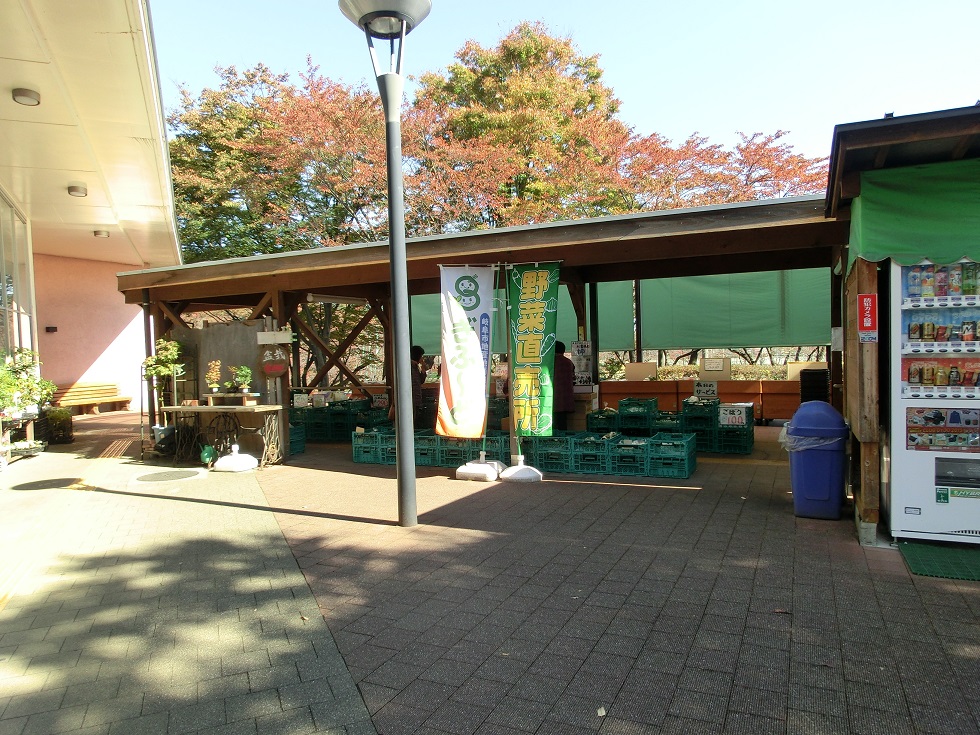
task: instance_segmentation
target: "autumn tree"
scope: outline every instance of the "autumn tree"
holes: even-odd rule
[[[493,193],[484,187],[483,201],[504,204],[487,209],[483,220],[491,226],[596,216],[618,212],[622,201],[616,195],[619,184],[619,161],[630,132],[617,117],[619,103],[603,83],[597,56],[586,57],[578,53],[570,39],[551,37],[541,24],[522,23],[503,39],[497,47],[489,50],[472,41],[465,44],[444,76],[436,73],[422,75],[415,106],[433,106],[440,111],[443,130],[456,141],[488,143],[506,153],[512,168],[500,167],[501,176],[485,183],[494,185]]]
[[[218,90],[205,89],[196,100],[183,88],[181,107],[167,116],[171,132],[170,153],[178,228],[185,261],[192,262],[297,249],[298,244],[290,231],[274,218],[275,210],[299,194],[298,178],[289,172],[271,168],[269,160],[249,146],[269,131],[263,110],[269,100],[277,98],[287,87],[286,77],[275,75],[261,64],[240,74],[233,66],[218,71],[223,82]]]

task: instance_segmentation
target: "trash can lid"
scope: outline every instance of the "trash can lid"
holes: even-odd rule
[[[808,401],[803,403],[793,416],[786,428],[787,434],[795,436],[843,438],[849,436],[849,429],[844,419],[836,409],[825,401]]]

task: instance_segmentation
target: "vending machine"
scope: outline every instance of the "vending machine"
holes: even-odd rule
[[[909,266],[893,264],[891,278],[890,400],[889,453],[890,468],[888,510],[891,534],[895,537],[980,543],[980,342],[977,338],[977,326],[980,321],[980,297],[977,289],[978,265],[970,261],[944,265],[924,264]]]

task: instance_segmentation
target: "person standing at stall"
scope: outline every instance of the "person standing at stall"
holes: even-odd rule
[[[555,344],[555,352],[553,378],[553,428],[557,430],[566,431],[568,427],[568,418],[575,411],[574,400],[574,366],[571,360],[565,356],[565,344],[558,340]]]

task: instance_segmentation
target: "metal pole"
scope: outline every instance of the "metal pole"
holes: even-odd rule
[[[390,266],[392,301],[391,321],[393,330],[396,455],[399,525],[406,527],[417,525],[416,474],[414,448],[414,427],[410,349],[411,344],[405,228],[400,113],[404,81],[399,73],[378,74],[377,81],[385,112],[388,189]]]

